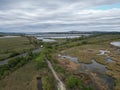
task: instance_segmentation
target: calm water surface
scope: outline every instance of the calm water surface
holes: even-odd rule
[[[111,45],[115,46],[120,47],[120,41],[116,42],[111,42]]]
[[[78,58],[69,56],[62,56],[60,57],[64,60],[67,59],[71,60],[76,63],[79,63],[80,65],[80,66],[79,70],[83,72],[87,72],[85,71],[95,73],[106,83],[107,83],[110,89],[111,90],[113,90],[114,86],[114,79],[113,78],[106,75],[107,68],[106,67],[106,66],[96,62],[95,60],[92,60],[92,62],[88,64],[82,63],[81,64],[78,60]],[[112,61],[109,57],[106,61],[107,62],[113,62],[113,59]]]

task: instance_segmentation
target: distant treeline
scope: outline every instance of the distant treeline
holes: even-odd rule
[[[111,32],[113,31],[109,32],[104,32],[100,31],[102,32],[98,31],[94,31],[88,32],[76,31],[71,31],[69,32],[45,32],[35,33],[31,33],[31,35],[35,35],[44,34],[120,34],[120,32]]]
[[[6,35],[15,36],[24,36],[26,34],[24,33],[14,33],[4,32],[0,32],[0,37],[3,36],[8,36]]]
[[[23,33],[16,33],[4,32],[0,32],[0,36],[3,35],[23,35],[21,36],[26,35],[33,35],[46,34],[120,34],[120,32],[115,31],[117,32],[112,31],[108,32],[100,31],[91,31],[87,32],[81,31],[71,31],[67,32],[39,32],[29,33],[31,32],[26,33],[22,32]]]

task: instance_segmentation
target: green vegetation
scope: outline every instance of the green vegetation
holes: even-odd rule
[[[76,89],[74,90],[78,89],[81,89],[82,83],[82,81],[78,78],[74,76],[69,76],[67,83],[68,88],[71,89]]]
[[[54,78],[52,74],[49,70],[44,70],[47,72],[43,74],[42,75],[42,80],[43,86],[43,90],[57,90],[57,83]]]
[[[113,47],[111,47],[110,42],[120,40],[120,35],[115,34],[113,35],[98,35],[87,37],[82,37],[73,39],[69,39],[65,40],[63,39],[57,40],[60,42],[48,43],[44,43],[44,47],[41,53],[35,54],[31,53],[31,52],[25,57],[21,57],[13,59],[8,62],[8,64],[0,66],[0,80],[1,78],[0,85],[0,90],[11,90],[36,90],[37,88],[37,82],[36,78],[41,76],[43,90],[57,90],[57,82],[54,78],[51,71],[48,67],[47,63],[46,62],[46,57],[51,62],[60,79],[63,81],[66,86],[67,90],[94,90],[94,86],[93,83],[89,84],[91,80],[90,76],[89,76],[84,73],[76,74],[77,71],[73,71],[69,70],[64,66],[66,65],[62,65],[58,59],[58,54],[65,55],[69,55],[78,58],[79,62],[86,63],[91,63],[91,60],[94,59],[98,62],[105,65],[109,70],[105,73],[107,74],[115,79],[115,90],[119,90],[120,86],[120,73],[119,67],[120,69],[119,55],[115,54],[115,50],[117,50]],[[1,50],[0,51],[1,55],[0,58],[6,58],[14,56],[24,51],[39,47],[42,43],[38,41],[36,41],[34,37],[16,37],[18,38],[3,39],[5,40],[0,39],[0,43],[2,42],[1,47],[0,45]],[[109,63],[105,62],[107,56],[103,55],[97,55],[101,52],[98,51],[101,49],[110,51],[110,53],[106,53],[111,56],[115,62]],[[22,43],[18,43],[18,41],[20,42]]]
[[[12,59],[7,63],[9,64],[1,65],[0,68],[0,79],[4,78],[6,76],[11,73],[11,72],[16,70],[17,69],[21,67],[30,61],[38,55],[38,54],[29,53],[26,57],[20,57]]]
[[[50,45],[45,46],[48,48],[46,48],[48,52],[46,52],[47,57],[48,59],[52,64],[54,68],[57,73],[57,74],[61,80],[65,83],[66,87],[67,90],[93,90],[93,87],[91,86],[86,86],[86,85],[82,80],[82,79],[74,75],[75,74],[71,72],[67,70],[65,70],[67,69],[63,67],[55,57],[54,59],[54,54],[58,51],[56,50],[52,47],[50,46],[52,45],[48,46]]]
[[[36,77],[35,77],[38,73],[38,72],[35,68],[35,62],[33,61],[29,61],[31,62],[27,62],[29,63],[27,64],[13,72],[11,73],[13,74],[10,74],[5,78],[1,80],[0,81],[0,90],[37,90],[36,87]]]
[[[105,34],[101,35],[95,35],[87,37],[82,37],[69,40],[69,42],[65,42],[57,45],[57,47],[59,50],[63,50],[78,46],[85,45],[86,44],[97,45],[102,45],[102,47],[109,46],[110,42],[116,40],[120,40],[120,35],[119,34],[115,34],[111,35],[112,34],[108,35],[110,34]],[[84,44],[85,41],[87,43]],[[103,45],[106,44],[105,46]]]
[[[30,45],[32,45],[36,48],[39,48],[40,46],[41,44],[42,46],[43,42],[38,40],[34,37],[30,36],[25,36],[29,41]]]
[[[119,51],[118,54],[114,54],[116,53],[116,48],[110,45],[110,42],[116,41],[120,41],[120,35],[118,34],[112,34],[114,35],[110,34],[104,34],[106,35],[102,35],[90,36],[90,37],[74,39],[74,41],[72,40],[70,40],[66,43],[62,43],[64,44],[57,45],[58,50],[56,55],[60,54],[63,55],[69,55],[75,57],[77,57],[79,61],[80,62],[87,63],[91,63],[91,60],[95,60],[99,63],[106,65],[106,66],[108,70],[106,73],[110,76],[112,76],[115,80],[115,90],[119,90],[120,86],[120,75],[119,71],[120,73],[119,67],[120,69],[120,63],[119,59],[120,59],[119,55]],[[111,63],[106,62],[107,56],[105,55],[97,55],[101,52],[98,51],[102,49],[105,50],[109,50],[110,52],[111,53],[106,53],[115,61],[117,62],[109,62]]]
[[[7,90],[8,87],[9,89],[10,90],[22,90],[20,89],[25,90],[36,90],[37,88],[37,79],[35,78],[40,77],[42,78],[43,90],[56,90],[57,87],[56,82],[50,70],[49,69],[45,60],[45,56],[46,50],[43,49],[43,52],[36,54],[30,53],[25,57],[16,58],[12,60],[10,60],[8,64],[1,66],[0,67],[0,71],[1,79],[0,83],[3,83],[0,86],[0,90]],[[7,78],[14,81],[13,83],[10,83],[10,81],[7,82]],[[23,82],[23,84],[19,84],[21,83]],[[11,88],[10,86],[11,84]],[[34,59],[36,60],[33,60]],[[18,75],[19,74],[21,75]]]
[[[67,82],[67,84],[66,84],[69,90],[92,90],[94,89],[90,86],[84,86],[84,83],[82,79],[81,81],[81,79],[77,77],[72,75],[73,76],[69,76]]]
[[[43,53],[40,53],[39,57],[36,58],[36,67],[38,70],[44,68],[48,67],[47,66],[44,55]]]
[[[26,51],[28,51],[35,48],[33,44],[31,44],[28,38],[24,37],[16,37],[14,38],[0,38],[0,60],[3,60],[7,58],[15,56]]]
[[[39,48],[41,44],[43,44],[42,42],[37,40],[33,37],[18,37],[14,38],[2,38],[0,39],[1,45],[0,47],[1,49],[0,53],[3,54],[0,56],[2,57],[4,53],[4,55],[8,55],[7,54],[9,55],[6,57],[0,58],[3,59],[15,56],[26,51],[27,52],[29,51],[28,55],[24,57],[17,57],[13,59],[10,60],[7,64],[0,66],[0,79],[1,79],[0,83],[3,83],[0,86],[0,90],[8,90],[9,87],[9,90],[36,90],[37,88],[37,77],[41,77],[42,78],[43,90],[56,90],[57,87],[56,82],[51,72],[47,66],[47,64],[45,60],[45,56],[48,51],[47,49],[43,49],[41,53],[34,53],[30,52],[30,50],[35,48]],[[14,82],[12,83],[10,83],[10,80]],[[7,80],[7,79],[9,79],[8,83]],[[33,60],[34,59],[36,60]],[[19,74],[21,75],[18,75]],[[21,83],[23,84],[20,84]]]
[[[57,84],[50,70],[47,65],[46,60],[45,62],[46,54],[50,53],[48,51],[48,49],[44,48],[43,50],[36,59],[35,61],[35,65],[36,69],[40,72],[40,76],[42,77],[43,89],[44,90],[56,90],[57,88]]]

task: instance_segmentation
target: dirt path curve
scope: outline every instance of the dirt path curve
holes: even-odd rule
[[[58,82],[58,90],[66,90],[65,86],[61,80],[60,80],[55,71],[53,68],[52,63],[51,65],[50,61],[47,60],[49,59],[46,59],[48,66],[52,72],[55,78]]]

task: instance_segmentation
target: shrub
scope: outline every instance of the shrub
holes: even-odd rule
[[[44,54],[41,53],[36,59],[36,66],[37,70],[44,68],[48,65],[47,64],[45,60]]]
[[[81,44],[88,44],[88,42],[86,41],[82,41]]]
[[[10,57],[14,57],[15,56],[20,54],[16,52],[12,52],[10,56]]]
[[[82,87],[82,81],[78,78],[74,76],[70,76],[67,81],[67,87],[70,89],[81,89]]]
[[[39,54],[35,54],[31,53],[29,54],[25,57],[19,57],[12,59],[9,61],[8,60],[8,64],[7,64],[0,66],[0,79],[2,79],[3,78],[11,72],[15,70],[20,67],[21,67],[27,63],[38,55]]]

